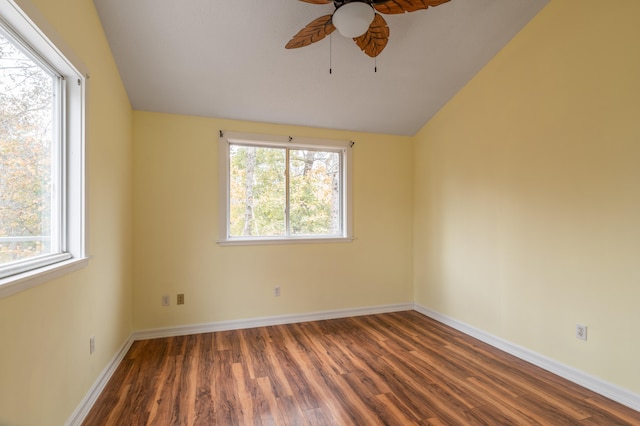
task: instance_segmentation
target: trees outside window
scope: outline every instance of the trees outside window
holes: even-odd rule
[[[56,181],[56,162],[58,158],[58,141],[54,134],[56,112],[58,77],[20,48],[18,44],[6,34],[0,33],[0,264],[5,264],[55,252],[60,249],[59,227],[54,209],[57,203],[54,185]]]
[[[273,241],[314,239],[350,239],[349,205],[349,180],[350,146],[347,142],[295,140],[282,142],[276,137],[229,134],[221,137],[221,170],[222,192],[225,197],[221,204],[225,206],[222,242]]]
[[[290,230],[293,235],[335,235],[340,233],[341,209],[340,185],[341,173],[341,157],[339,152],[306,150],[290,150],[290,160],[289,164],[290,176]]]

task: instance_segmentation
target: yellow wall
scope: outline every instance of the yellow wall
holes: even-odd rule
[[[583,371],[636,393],[640,392],[640,345],[637,330],[640,319],[640,56],[640,1],[554,0],[443,109],[416,136],[414,228],[414,290],[417,303]],[[588,325],[588,342],[573,337],[576,322]]]
[[[0,425],[61,425],[69,418],[98,376],[132,332],[132,175],[131,108],[114,63],[92,2],[83,0],[52,1],[48,0],[17,1],[24,7],[34,6],[88,69],[90,74],[88,108],[88,140],[89,250],[93,257],[86,268],[54,281],[0,300]],[[96,336],[96,353],[89,355],[89,336]]]
[[[412,138],[281,126],[141,112],[134,112],[135,203],[134,214],[135,256],[134,323],[137,330],[171,326],[412,302],[411,259]],[[354,232],[357,239],[350,243],[218,247],[218,133],[220,129],[247,132],[351,140],[356,142],[353,152],[354,188]],[[161,307],[162,294],[172,295],[171,307]],[[185,293],[186,305],[175,306],[176,293]],[[273,298],[274,286],[281,286],[282,296]]]

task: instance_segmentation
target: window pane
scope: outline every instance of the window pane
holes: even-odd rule
[[[59,249],[57,218],[57,203],[53,201],[53,175],[57,167],[52,162],[57,143],[54,137],[54,84],[58,79],[23,53],[14,43],[0,32],[0,266],[46,254],[57,253]]]
[[[340,174],[340,153],[309,150],[290,150],[290,231],[292,235],[334,235],[339,234],[341,229]]]
[[[230,174],[229,189],[230,193],[229,208],[229,216],[230,220],[229,233],[231,237],[251,237],[284,236],[286,231],[285,213],[286,189],[285,175],[286,153],[285,149],[277,148],[235,145],[231,144],[229,148]]]

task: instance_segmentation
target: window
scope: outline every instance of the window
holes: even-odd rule
[[[345,141],[315,140],[226,132],[220,132],[220,160],[221,204],[220,244],[243,243],[261,243],[315,241],[351,241],[350,183],[351,142]]]
[[[84,77],[16,5],[12,0],[0,0],[0,297],[8,295],[55,277],[52,273],[79,267],[78,263],[86,260],[84,249]]]

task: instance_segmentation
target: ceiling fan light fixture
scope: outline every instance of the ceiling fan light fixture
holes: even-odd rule
[[[348,3],[344,4],[337,9],[334,13],[332,19],[333,24],[342,36],[350,38],[356,38],[366,33],[375,16],[375,12],[373,8],[370,4],[358,1]]]

